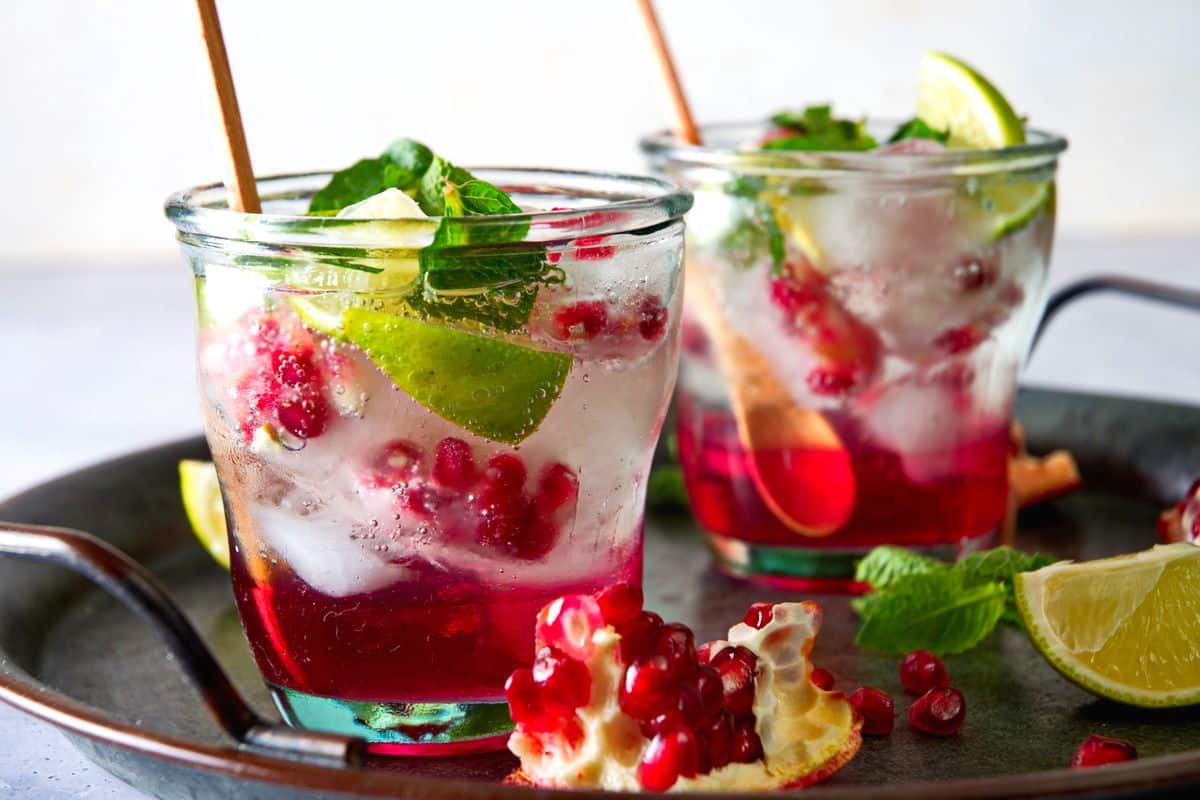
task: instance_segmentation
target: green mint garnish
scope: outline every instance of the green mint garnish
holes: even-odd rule
[[[1004,546],[969,555],[952,565],[894,546],[881,546],[874,549],[857,564],[855,579],[869,583],[874,591],[850,602],[863,621],[856,642],[860,645],[898,653],[924,648],[938,653],[957,653],[974,646],[988,636],[1000,620],[1020,627],[1020,618],[1015,609],[1012,585],[1016,573],[1039,569],[1055,562],[1055,558],[1039,553],[1026,553]]]
[[[399,139],[377,158],[360,160],[350,167],[335,173],[327,186],[314,194],[308,210],[308,214],[326,216],[390,188],[395,188],[412,193],[429,167],[434,157],[428,147],[411,139]]]
[[[647,508],[660,512],[675,512],[688,510],[689,506],[681,468],[678,464],[662,464],[653,468],[647,481]]]
[[[379,158],[363,160],[333,175],[329,184],[313,196],[308,213],[325,216],[390,188],[397,188],[411,195],[426,214],[443,218],[432,243],[420,252],[420,272],[416,288],[405,301],[417,314],[449,320],[467,320],[509,333],[527,324],[540,285],[562,283],[563,272],[547,262],[545,247],[523,243],[530,226],[527,218],[500,225],[474,226],[461,222],[462,217],[522,214],[522,210],[504,190],[477,178],[434,153],[427,146],[410,139],[398,139]]]
[[[947,570],[951,567],[944,562],[897,546],[884,545],[875,548],[856,565],[855,580],[869,583],[876,592],[889,588],[906,576]]]
[[[923,648],[940,654],[963,652],[975,646],[992,631],[1005,609],[1005,590],[999,583],[987,583],[967,587],[961,574],[953,569],[905,576],[871,604],[856,638],[856,644],[900,654]]]
[[[775,268],[781,267],[785,258],[785,239],[773,209],[761,196],[766,187],[766,180],[761,176],[740,176],[724,185],[724,192],[731,197],[732,210],[730,224],[718,241],[718,247],[724,260],[736,267],[746,269],[756,264],[764,252],[769,255]]]
[[[911,139],[930,139],[942,143],[946,143],[950,131],[938,131],[932,127],[919,117],[915,117],[901,124],[888,140],[889,144]]]
[[[807,106],[803,111],[784,111],[771,116],[771,124],[788,131],[791,135],[775,139],[762,145],[764,150],[820,151],[861,151],[874,149],[877,145],[876,140],[865,131],[865,123],[860,120],[837,119],[832,114],[831,105]]]

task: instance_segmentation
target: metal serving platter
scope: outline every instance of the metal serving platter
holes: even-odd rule
[[[180,663],[181,649],[169,651],[150,628],[94,583],[60,566],[0,554],[0,699],[59,727],[97,764],[150,794],[164,798],[326,798],[365,797],[460,798],[562,796],[556,793],[499,784],[516,764],[507,753],[471,757],[368,759],[365,764],[336,763],[348,750],[289,755],[286,747],[256,746],[286,733],[260,724],[238,742],[218,726],[185,672],[204,684],[204,664]],[[1003,626],[984,646],[946,661],[969,706],[968,721],[959,735],[944,741],[909,732],[902,717],[891,737],[865,740],[859,756],[827,782],[804,791],[813,798],[1042,796],[1049,795],[1191,796],[1200,786],[1200,708],[1151,712],[1100,701],[1065,681],[1036,654],[1022,633]],[[1145,548],[1155,542],[1154,518],[1200,474],[1200,408],[1129,399],[1025,390],[1017,407],[1033,452],[1065,446],[1076,455],[1088,488],[1022,514],[1016,544],[1066,557],[1091,558]],[[190,533],[178,495],[176,464],[180,458],[206,458],[206,445],[198,438],[135,453],[61,478],[0,503],[0,520],[87,530],[150,568],[240,692],[261,720],[277,720],[242,637],[226,574],[212,564]],[[647,605],[694,627],[699,639],[715,638],[754,601],[796,597],[714,572],[697,530],[688,518],[650,518],[646,526]],[[814,659],[838,675],[840,688],[876,684],[900,696],[895,659],[851,647],[856,624],[844,596],[813,596],[827,611]],[[1143,757],[1135,763],[1090,770],[1064,770],[1078,741],[1093,731],[1132,739]],[[618,795],[578,792],[570,797],[613,797]]]

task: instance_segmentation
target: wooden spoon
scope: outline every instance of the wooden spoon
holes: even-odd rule
[[[837,531],[852,515],[856,495],[855,480],[849,456],[835,430],[820,412],[799,406],[754,346],[729,327],[720,310],[719,300],[702,266],[688,262],[688,295],[717,351],[719,365],[726,384],[741,443],[747,453],[751,476],[764,502],[782,523],[797,533],[812,537],[827,536]],[[676,134],[680,140],[695,146],[702,142],[652,0],[635,0],[676,119]]]

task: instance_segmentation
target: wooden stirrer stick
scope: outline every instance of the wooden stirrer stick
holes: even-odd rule
[[[688,144],[697,145],[701,144],[701,138],[697,128],[677,70],[656,13],[652,0],[635,0],[635,4],[641,14],[645,29],[649,37],[651,48],[655,55],[672,105],[676,122],[676,132],[680,139]]]
[[[232,210],[250,213],[261,213],[261,205],[253,172],[232,76],[216,7],[215,0],[195,0],[211,71],[212,79],[227,146],[226,178],[225,182],[229,206]]]

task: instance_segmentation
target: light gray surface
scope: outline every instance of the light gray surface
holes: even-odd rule
[[[7,377],[0,392],[0,497],[104,458],[199,431],[192,366],[192,298],[190,278],[180,263],[172,262],[122,270],[89,270],[86,265],[0,269],[0,353]],[[1085,301],[1058,320],[1030,364],[1025,379],[1028,384],[1200,402],[1200,316],[1108,296]],[[129,800],[145,797],[86,762],[53,728],[28,720],[6,706],[0,709],[0,798],[111,798]],[[1200,238],[1114,241],[1072,240],[1061,242],[1056,253],[1052,287],[1088,274],[1121,272],[1200,289]]]

